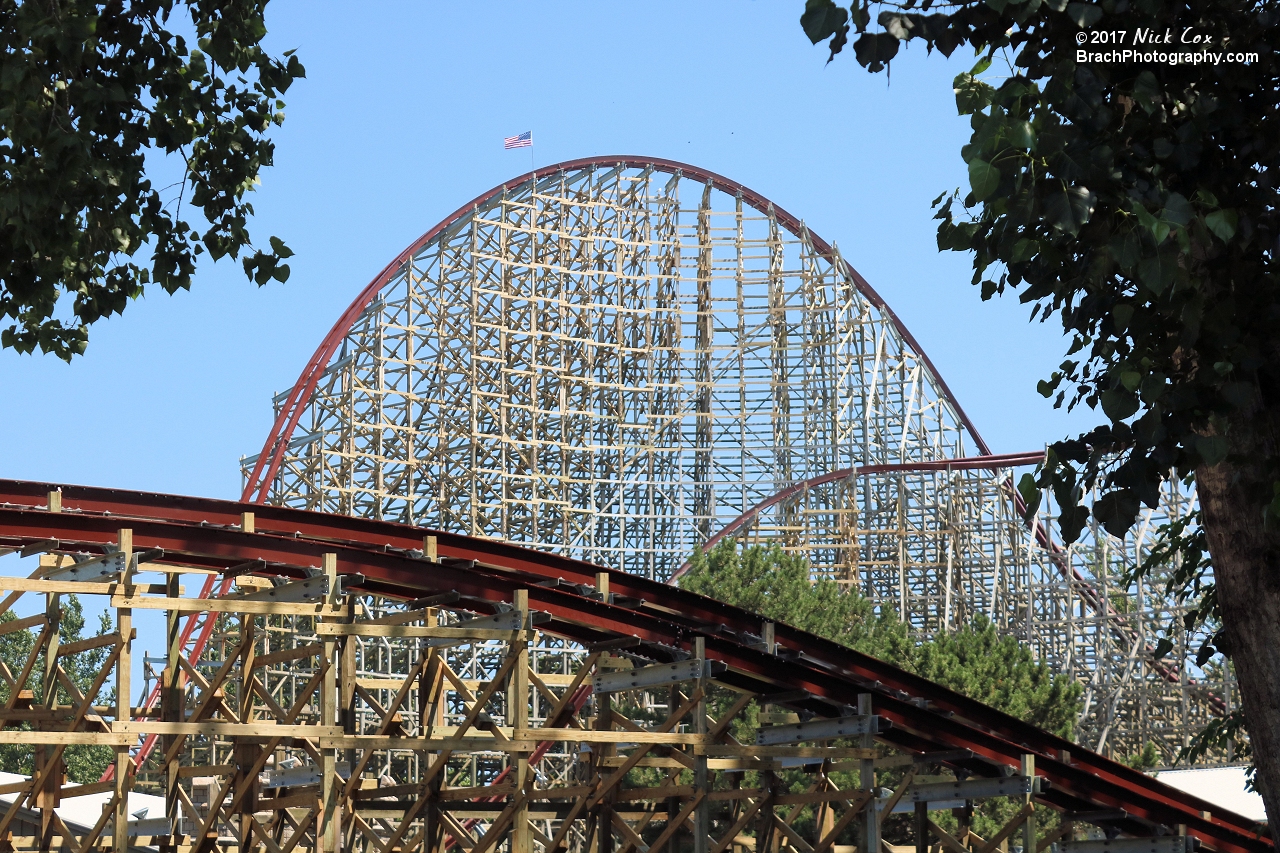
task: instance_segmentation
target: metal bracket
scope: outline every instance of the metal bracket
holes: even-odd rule
[[[599,674],[593,677],[593,689],[596,694],[601,694],[673,684],[712,676],[711,662],[694,658],[674,663],[654,665],[626,671]]]
[[[855,715],[829,719],[818,719],[797,724],[770,727],[761,729],[757,735],[757,745],[774,745],[876,733],[887,730],[887,720],[883,720],[877,715]]]

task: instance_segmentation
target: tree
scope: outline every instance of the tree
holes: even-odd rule
[[[254,247],[246,225],[253,209],[246,196],[274,155],[267,131],[284,120],[282,95],[305,70],[291,51],[276,59],[263,50],[265,0],[0,0],[0,131],[0,317],[13,321],[0,331],[0,345],[28,353],[37,347],[67,360],[85,350],[88,326],[123,309],[151,283],[170,293],[189,287],[198,255],[242,257],[244,272],[259,284],[288,278],[290,250],[274,236],[267,251]],[[168,155],[181,158],[181,175],[174,187],[156,188],[148,171]],[[168,28],[175,7],[186,14],[197,48]],[[182,218],[184,202],[204,220],[193,225]]]
[[[1087,433],[1052,445],[1042,469],[1019,484],[1031,514],[1044,488],[1053,492],[1065,541],[1077,540],[1091,515],[1112,535],[1124,536],[1143,505],[1156,506],[1162,482],[1195,483],[1201,509],[1167,529],[1168,545],[1156,558],[1173,559],[1169,588],[1194,610],[1184,625],[1171,625],[1155,654],[1168,653],[1175,631],[1207,631],[1197,662],[1227,653],[1235,667],[1258,769],[1257,782],[1271,816],[1280,816],[1280,572],[1280,337],[1275,334],[1280,308],[1275,262],[1280,240],[1275,191],[1280,182],[1280,111],[1276,54],[1266,42],[1280,16],[1275,4],[1240,0],[948,0],[858,0],[847,10],[828,0],[808,0],[800,22],[809,38],[838,55],[853,34],[857,62],[879,72],[913,39],[948,56],[963,44],[980,55],[976,66],[954,78],[958,112],[970,116],[973,134],[960,153],[968,167],[970,191],[937,198],[939,249],[972,252],[975,283],[984,299],[1011,290],[1043,321],[1056,312],[1070,341],[1066,360],[1039,388],[1059,406],[1100,408],[1099,425]],[[990,83],[981,77],[998,59],[1006,75]],[[1239,724],[1238,718],[1217,725],[1218,734]],[[1280,820],[1271,820],[1273,835],[1280,840]],[[1143,55],[1108,54],[1128,48]]]
[[[861,651],[1070,739],[1081,708],[1082,687],[1069,678],[1055,676],[1013,637],[999,636],[994,625],[981,616],[961,630],[920,643],[909,636],[907,626],[892,612],[825,578],[811,579],[807,561],[773,547],[752,546],[740,550],[736,542],[727,539],[705,554],[695,553],[688,572],[679,579],[681,587],[760,614]],[[1007,822],[1018,805],[994,800],[975,812],[973,828],[980,834],[994,833]],[[912,835],[905,818],[885,830],[904,842]],[[856,787],[858,783],[851,773],[841,786]],[[796,773],[790,782],[803,787],[804,775]],[[754,732],[735,731],[735,735],[752,737]],[[751,725],[752,717],[747,714],[745,725]],[[949,828],[953,823],[939,817]]]
[[[97,782],[114,757],[113,747],[106,745],[78,744],[69,746],[64,750],[63,759],[69,781],[82,784]],[[80,693],[85,694],[93,684],[109,652],[108,648],[102,647],[62,657],[59,662],[69,679]],[[21,673],[35,644],[35,638],[29,630],[19,630],[0,636],[0,660],[11,674]],[[69,595],[62,599],[62,610],[59,622],[59,641],[64,644],[84,640],[85,619],[82,606],[77,596]],[[32,747],[18,744],[0,745],[0,771],[32,775],[34,767]],[[33,703],[38,705],[43,695],[46,674],[38,663],[24,689],[31,690]],[[57,704],[65,711],[77,700],[62,686],[58,686]],[[112,624],[104,611],[100,616],[99,631],[93,636],[100,636],[112,632]],[[115,698],[110,688],[106,688],[95,698],[95,704],[110,704]],[[6,680],[0,680],[0,703],[9,701],[11,688]],[[0,624],[17,619],[10,609],[0,616]],[[23,721],[21,728],[31,730],[31,724]]]
[[[902,668],[1066,738],[1072,737],[1083,689],[1071,679],[1055,676],[1013,637],[999,635],[992,623],[980,615],[964,629],[920,643],[908,635],[908,628],[891,609],[880,607],[828,578],[811,579],[807,560],[772,547],[751,546],[740,550],[735,541],[727,539],[705,554],[695,553],[688,572],[679,579],[681,587],[842,644]]]

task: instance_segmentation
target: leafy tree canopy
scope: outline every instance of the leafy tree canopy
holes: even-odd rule
[[[68,360],[85,349],[90,324],[119,312],[152,282],[170,293],[190,285],[197,255],[241,257],[245,273],[259,284],[288,278],[290,249],[273,236],[266,251],[252,244],[246,223],[254,210],[245,197],[273,157],[274,145],[265,134],[284,118],[280,96],[305,71],[296,56],[271,57],[263,48],[265,0],[0,0],[0,295],[0,317],[12,321],[0,331],[0,344],[27,353],[38,347]],[[165,154],[182,158],[182,175],[177,188],[154,186],[146,168]],[[194,36],[194,46],[170,28],[171,18]],[[182,218],[184,202],[201,220],[193,225]]]
[[[1195,483],[1201,509],[1167,529],[1168,541],[1138,572],[1166,563],[1168,586],[1192,611],[1172,632],[1207,629],[1198,664],[1226,651],[1235,665],[1269,814],[1280,814],[1280,631],[1273,616],[1280,606],[1280,345],[1280,290],[1276,266],[1280,235],[1276,188],[1280,183],[1280,75],[1274,41],[1280,8],[1258,0],[855,0],[847,9],[830,0],[807,0],[800,24],[813,43],[826,41],[832,58],[851,41],[856,60],[873,73],[887,68],[902,46],[914,41],[949,56],[962,46],[975,50],[979,61],[953,81],[958,111],[970,117],[972,136],[960,153],[968,167],[969,188],[936,199],[939,249],[972,253],[973,279],[984,299],[1013,290],[1041,321],[1057,316],[1069,341],[1065,361],[1038,387],[1055,405],[1100,410],[1097,428],[1051,446],[1043,468],[1019,484],[1030,515],[1047,488],[1059,506],[1062,535],[1076,541],[1091,517],[1113,536],[1125,536],[1144,507],[1156,507],[1165,482]],[[1229,737],[1238,719],[1216,727],[1216,738]],[[1157,657],[1177,645],[1167,637],[1154,651]]]

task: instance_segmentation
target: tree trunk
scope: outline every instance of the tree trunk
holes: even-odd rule
[[[1265,463],[1243,466],[1228,461],[1212,467],[1203,466],[1196,471],[1197,490],[1218,593],[1222,618],[1237,678],[1257,768],[1255,784],[1264,799],[1273,839],[1280,845],[1280,530],[1264,531],[1262,510],[1273,490]],[[1232,459],[1274,460],[1280,451],[1280,411],[1268,409],[1237,425],[1231,437]]]

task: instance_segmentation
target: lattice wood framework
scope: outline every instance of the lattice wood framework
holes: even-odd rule
[[[588,645],[560,635],[551,616],[530,606],[530,590],[513,587],[506,601],[443,592],[409,601],[361,590],[365,576],[340,571],[338,553],[325,553],[310,576],[272,579],[267,563],[255,558],[220,570],[239,581],[233,594],[213,600],[183,596],[183,576],[200,581],[223,548],[203,543],[191,559],[159,549],[134,550],[134,530],[125,528],[98,555],[45,539],[22,548],[25,555],[48,551],[31,577],[0,577],[6,612],[28,594],[46,597],[40,613],[4,624],[4,632],[37,632],[21,672],[3,671],[0,742],[28,746],[35,756],[36,775],[3,789],[17,798],[0,808],[0,837],[14,850],[293,851],[591,853],[798,851],[802,853],[886,853],[881,831],[896,811],[915,815],[899,832],[918,853],[996,853],[1021,840],[1024,850],[1040,850],[1130,818],[1094,812],[1061,814],[1030,752],[1012,769],[967,750],[906,750],[881,737],[889,724],[874,712],[882,697],[861,693],[856,707],[725,675],[700,634],[672,646],[623,635]],[[166,611],[172,639],[162,677],[165,704],[157,711],[129,707],[133,614],[140,609]],[[63,595],[108,604],[115,629],[99,638],[59,646],[57,625]],[[116,750],[114,779],[90,785],[66,785],[62,753],[67,744],[103,744]],[[220,613],[218,634],[204,661],[185,660],[177,640],[177,618],[200,609]],[[973,802],[1011,798],[1019,807],[1004,827],[985,840],[968,825]],[[437,556],[436,536],[427,536],[420,552],[396,554],[426,569],[428,589],[467,569]],[[81,693],[64,671],[63,659],[97,648],[110,649],[91,688]],[[69,800],[102,791],[112,794],[93,826],[73,829],[58,813]],[[621,601],[609,593],[610,573],[600,572],[592,589],[567,584],[583,603]],[[164,815],[139,818],[129,797],[142,789],[164,796]],[[129,749],[145,733],[163,737],[162,748],[136,769]],[[1168,853],[1191,853],[1190,839],[1178,835],[1137,842]],[[961,804],[959,831],[945,832],[929,815]],[[747,641],[780,656],[772,624]],[[71,698],[47,687],[36,697],[27,688],[37,678],[64,685]],[[116,701],[103,705],[104,686],[114,683]],[[254,529],[251,514],[231,534]],[[1055,819],[1047,831],[1037,824],[1044,813]]]
[[[1155,630],[1180,611],[1154,582],[1122,604],[1117,580],[1150,546],[1160,521],[1192,499],[1184,495],[1157,510],[1135,539],[1056,548],[1048,515],[1031,531],[1020,520],[1007,466],[928,469],[931,464],[991,453],[909,333],[835,248],[767,200],[718,176],[680,164],[606,158],[549,168],[490,192],[428,233],[373,283],[318,351],[315,369],[276,399],[277,425],[262,454],[243,459],[247,491],[279,505],[419,524],[526,544],[659,579],[668,578],[712,537],[764,504],[736,533],[807,555],[815,573],[834,577],[901,615],[922,636],[953,629],[980,613],[1029,643],[1048,663],[1085,681],[1089,697],[1080,728],[1082,742],[1126,756],[1154,742],[1166,762],[1230,698],[1229,677],[1151,661]],[[845,468],[858,474],[808,487],[770,505],[771,497]]]

